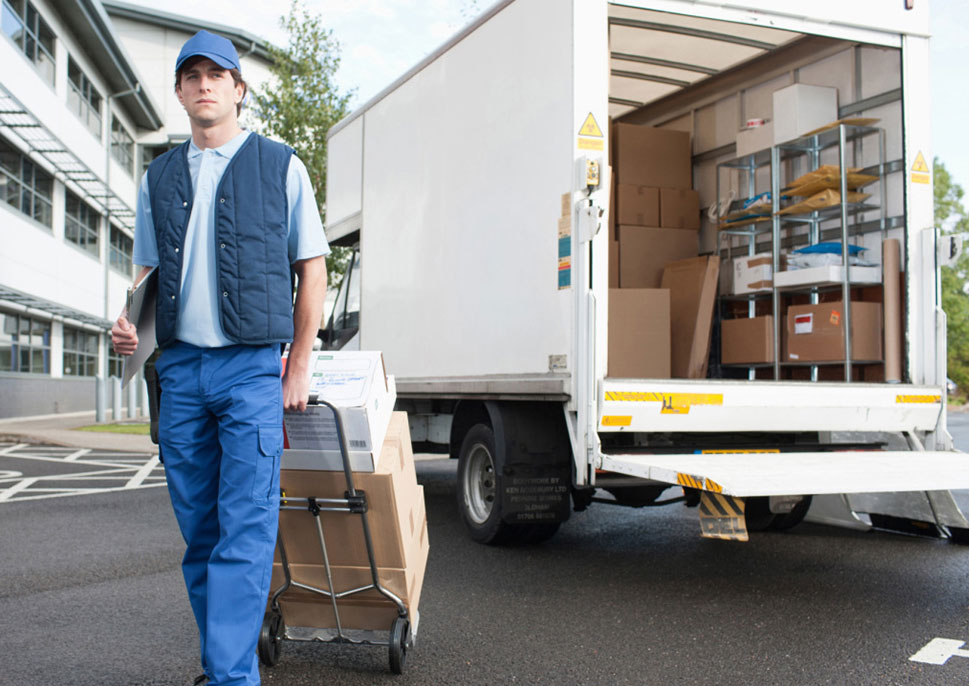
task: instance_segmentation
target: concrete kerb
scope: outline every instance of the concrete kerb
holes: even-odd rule
[[[148,436],[103,432],[81,431],[77,428],[95,424],[95,413],[85,412],[35,417],[9,418],[0,420],[0,440],[6,442],[53,445],[83,449],[120,451],[157,454],[158,448]],[[120,420],[121,421],[146,421],[143,419]]]

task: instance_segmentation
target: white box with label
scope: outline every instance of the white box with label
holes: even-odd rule
[[[773,92],[773,137],[775,145],[795,139],[809,132],[838,120],[838,88],[808,85],[798,83]]]
[[[396,400],[395,377],[387,376],[381,352],[367,351],[314,351],[309,359],[310,395],[330,402],[340,410],[347,441],[352,471],[373,472],[380,453]],[[285,448],[282,459],[282,469],[343,470],[343,465],[333,412],[325,406],[309,406],[306,412],[286,412],[284,416]]]

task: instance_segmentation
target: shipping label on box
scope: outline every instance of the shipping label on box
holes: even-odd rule
[[[376,458],[379,454],[396,399],[394,378],[386,375],[381,353],[366,351],[319,351],[313,353],[310,362],[310,393],[339,407],[350,455],[351,467],[354,471],[373,471]],[[282,463],[284,469],[342,470],[343,466],[335,419],[331,410],[324,406],[309,406],[306,412],[286,412],[284,416],[285,448]]]

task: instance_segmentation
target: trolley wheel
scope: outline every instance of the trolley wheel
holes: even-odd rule
[[[257,645],[257,650],[260,661],[267,667],[273,667],[278,663],[281,653],[283,626],[282,614],[278,611],[270,610],[265,614]]]
[[[406,657],[409,638],[409,620],[402,617],[396,617],[390,630],[389,647],[389,658],[391,671],[395,674],[402,674]]]

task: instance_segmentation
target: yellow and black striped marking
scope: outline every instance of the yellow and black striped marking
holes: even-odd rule
[[[941,403],[941,395],[904,395],[900,394],[896,396],[896,404],[936,404]]]
[[[714,405],[718,406],[723,404],[723,394],[639,392],[627,391],[609,391],[604,394],[606,402],[656,402],[661,403],[661,414],[688,414],[692,406],[709,405]]]
[[[705,481],[705,490],[710,491],[714,493],[723,493],[723,486],[712,480],[708,478]]]
[[[745,523],[744,508],[744,500],[720,494],[702,491],[699,506],[699,513],[702,537],[739,541],[745,541],[749,539]]]
[[[699,490],[703,489],[704,478],[682,473],[677,473],[677,483],[682,486]]]

